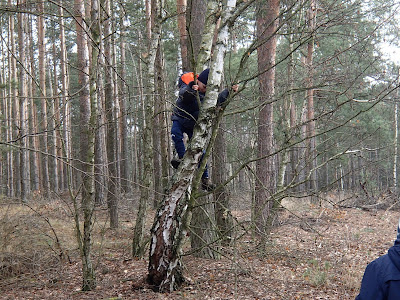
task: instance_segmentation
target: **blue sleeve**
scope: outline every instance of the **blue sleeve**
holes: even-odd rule
[[[188,84],[188,85],[184,83],[181,86],[179,90],[179,97],[183,103],[190,101],[192,101],[196,91],[192,89],[194,83],[193,81]]]
[[[229,95],[229,93],[228,89],[226,89],[222,91],[218,96],[217,105],[221,105],[222,103],[226,101]]]
[[[356,300],[384,300],[384,292],[382,282],[382,278],[379,273],[380,273],[379,265],[376,261],[372,261],[366,268],[362,281],[359,295],[356,298]]]

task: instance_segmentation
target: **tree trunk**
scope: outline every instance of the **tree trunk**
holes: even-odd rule
[[[155,94],[158,95],[154,100],[155,107],[154,111],[153,132],[153,146],[155,150],[153,153],[154,186],[154,190],[153,207],[157,208],[162,198],[163,190],[164,188],[162,184],[163,175],[162,170],[161,140],[164,132],[162,130],[162,102],[166,100],[161,96],[164,91],[163,86],[164,82],[162,80],[162,54],[160,45],[158,46],[155,62]]]
[[[78,236],[78,240],[80,247],[82,262],[83,281],[82,290],[91,290],[95,288],[96,284],[95,274],[91,256],[91,247],[92,243],[91,238],[93,223],[94,199],[94,140],[95,138],[94,131],[96,124],[96,95],[97,89],[96,85],[97,75],[97,53],[99,45],[99,31],[97,1],[93,1],[92,6],[92,16],[91,39],[95,44],[91,48],[94,53],[92,55],[93,58],[92,65],[89,72],[89,54],[85,24],[82,19],[85,17],[84,2],[75,0],[75,14],[77,38],[78,64],[80,92],[80,126],[82,173],[82,198],[83,222],[83,236]],[[81,224],[77,223],[75,227],[79,228]]]
[[[309,183],[310,191],[313,193],[317,191],[317,163],[316,142],[315,131],[314,108],[314,100],[313,77],[313,62],[314,40],[314,34],[316,18],[316,5],[315,0],[311,0],[308,15],[308,24],[311,37],[308,43],[307,48],[307,56],[306,60],[307,74],[307,131],[308,144],[307,146],[308,154],[308,163]]]
[[[27,37],[27,15],[21,12],[18,16],[19,26],[18,25],[19,54],[19,61],[21,65],[19,72],[19,101],[20,109],[19,107],[20,115],[20,167],[19,165],[21,185],[20,196],[23,202],[27,202],[27,198],[30,190],[28,152],[27,148],[28,118],[27,80],[27,76],[25,68],[26,64],[25,38]],[[26,4],[23,0],[20,4],[23,9]]]
[[[397,178],[397,170],[398,152],[398,148],[399,130],[398,125],[399,127],[398,116],[398,111],[399,101],[400,100],[395,100],[394,121],[395,130],[394,143],[394,153],[393,172],[393,184],[394,190],[396,193],[398,189]],[[399,89],[397,89],[396,92],[397,99],[399,98]],[[398,82],[399,84],[400,82],[400,78]],[[400,76],[400,71],[399,74]]]
[[[55,184],[57,194],[62,189],[64,185],[63,180],[63,165],[61,162],[62,153],[61,138],[61,131],[60,129],[61,125],[60,102],[58,86],[59,79],[57,73],[57,69],[58,63],[56,63],[57,52],[56,45],[56,35],[54,35],[53,46],[53,61],[54,83],[53,101],[54,103],[54,111],[53,120],[54,118],[53,127],[54,128],[53,137],[54,161],[55,167],[54,171],[56,175]]]
[[[194,203],[192,210],[192,216],[190,229],[191,243],[191,248],[195,256],[205,258],[215,259],[219,258],[218,245],[218,238],[216,228],[216,220],[215,207],[212,196],[211,194],[206,196],[196,197]]]
[[[51,174],[52,182],[51,180],[52,186],[52,191],[58,194],[59,192],[59,180],[57,152],[57,117],[56,115],[58,111],[57,90],[57,81],[53,86],[51,78],[52,79],[50,62],[48,62],[49,84],[49,94],[51,97],[49,102],[50,104],[50,114],[51,118],[50,122],[49,135],[50,140],[49,145],[50,160],[49,167],[49,173]],[[56,81],[56,76],[57,72],[55,63],[54,65],[53,63],[54,79]],[[53,54],[55,54],[54,47],[53,48]]]
[[[211,61],[211,65],[207,88],[207,93],[200,109],[200,113],[194,131],[192,138],[183,160],[175,175],[171,180],[170,189],[164,199],[163,204],[158,211],[151,232],[151,239],[148,275],[148,281],[155,286],[162,292],[168,292],[177,288],[183,281],[182,267],[180,259],[180,255],[182,250],[182,244],[186,235],[188,222],[190,218],[188,211],[189,204],[185,199],[190,199],[192,190],[191,185],[195,174],[198,169],[198,163],[202,157],[214,114],[218,95],[218,88],[222,80],[221,75],[223,72],[223,62],[226,49],[226,42],[228,39],[228,26],[225,21],[231,16],[231,13],[236,5],[236,1],[228,1],[227,6],[223,8],[222,15],[224,25],[221,29],[218,35],[218,42]]]
[[[41,181],[43,186],[43,191],[45,195],[49,195],[50,191],[50,182],[48,156],[48,129],[46,89],[46,66],[45,59],[46,55],[45,42],[45,34],[44,11],[44,2],[39,0],[38,4],[38,8],[39,12],[37,25],[38,29],[38,53],[39,75],[40,94],[41,100],[41,127],[42,133],[41,137],[42,165],[42,177]]]
[[[151,195],[150,191],[151,183],[153,176],[153,141],[152,137],[153,133],[154,99],[155,95],[155,63],[157,51],[159,44],[161,32],[161,0],[151,0],[151,14],[148,18],[149,22],[153,18],[154,22],[151,26],[151,34],[148,38],[149,42],[147,65],[147,78],[145,88],[145,125],[143,131],[143,147],[144,151],[143,155],[144,165],[140,189],[140,195],[139,208],[134,232],[133,247],[133,255],[136,257],[142,257],[144,254],[144,248],[143,241],[145,220],[148,202]]]
[[[178,28],[180,39],[180,51],[182,62],[182,71],[189,71],[189,64],[188,57],[189,59],[188,50],[188,37],[186,27],[186,16],[187,0],[177,0],[177,9],[178,19],[177,17]]]
[[[277,26],[279,11],[279,0],[271,0],[267,1],[259,1],[257,12],[257,37],[262,44],[257,50],[258,56],[259,79],[260,89],[260,106],[258,130],[258,159],[256,165],[256,180],[255,201],[253,215],[253,219],[255,222],[255,233],[264,240],[269,233],[268,220],[275,213],[272,209],[272,202],[270,196],[275,192],[275,157],[271,154],[274,152],[273,119],[273,103],[275,91],[275,69],[276,45],[277,41],[275,33]]]
[[[197,56],[201,47],[202,38],[205,38],[203,34],[204,25],[205,21],[205,16],[208,9],[208,5],[205,0],[187,0],[186,18],[187,36],[188,62],[188,70],[193,70],[197,73],[195,69],[198,64]],[[208,3],[215,3],[215,1],[208,1]],[[207,10],[204,9],[207,6]],[[203,9],[197,9],[202,7]]]
[[[31,138],[31,148],[35,150],[30,152],[31,160],[31,176],[32,182],[31,187],[33,191],[39,192],[40,190],[40,139],[38,134],[34,134]],[[29,93],[30,121],[30,125],[31,131],[36,133],[40,132],[38,125],[37,107],[33,97],[36,96],[36,85],[33,78],[29,77]],[[29,46],[28,50],[30,63],[29,64],[30,69],[29,70],[30,74],[36,74],[36,68],[35,66],[33,32],[32,23],[30,23],[28,28],[29,32]]]
[[[124,25],[124,21],[125,17],[122,15],[120,20],[121,26],[120,49],[120,68],[119,72],[120,74],[119,86],[120,94],[119,98],[120,106],[120,127],[119,125],[120,132],[121,154],[121,184],[122,192],[127,193],[131,192],[131,188],[129,183],[130,175],[129,175],[131,170],[130,165],[128,141],[127,116],[127,108],[126,85],[126,67],[125,69],[126,61],[126,43],[125,41],[126,29]]]
[[[16,53],[16,47],[14,35],[15,29],[13,16],[11,15],[9,19],[9,32],[11,49],[10,58],[10,68],[11,80],[12,84],[10,86],[11,104],[10,108],[11,110],[10,121],[10,131],[12,127],[12,139],[14,139],[19,135],[18,129],[20,126],[20,116],[18,94],[18,88],[17,81],[18,83],[17,66],[16,68],[17,61],[16,57],[11,53]],[[9,166],[10,166],[9,174],[10,178],[10,193],[9,193],[11,197],[18,195],[20,191],[20,186],[21,186],[19,170],[20,164],[20,157],[19,153],[12,152],[9,158],[10,162]],[[8,5],[12,5],[11,0],[9,0]]]
[[[107,132],[107,149],[108,171],[108,187],[107,200],[110,219],[110,227],[113,229],[118,228],[118,209],[119,187],[119,177],[117,171],[117,159],[116,155],[117,151],[117,129],[116,104],[117,100],[114,93],[114,85],[112,76],[113,70],[112,62],[113,62],[112,54],[111,35],[111,22],[112,18],[105,18],[104,25],[104,36],[107,38],[104,40],[105,60],[106,63],[104,75],[105,83],[105,101]],[[105,10],[105,14],[109,16],[111,15],[110,0],[103,0],[102,5]]]
[[[230,207],[230,196],[227,188],[224,186],[214,192],[215,205],[216,221],[219,237],[224,245],[228,245],[231,243],[233,235],[232,233],[233,223]],[[213,154],[213,165],[215,166],[213,170],[213,181],[216,186],[221,186],[227,179],[228,170],[227,169],[227,154],[226,149],[225,136],[223,128],[224,124],[221,123],[215,143],[215,150]]]
[[[61,82],[62,92],[61,90],[63,113],[63,146],[64,156],[66,157],[66,161],[64,164],[64,171],[63,175],[65,184],[64,188],[68,187],[72,187],[73,182],[72,177],[71,158],[72,154],[71,137],[71,105],[68,96],[69,86],[68,82],[67,61],[67,53],[65,37],[64,16],[63,4],[62,0],[61,0],[60,5],[59,12],[60,16],[59,20],[60,24],[60,50]]]

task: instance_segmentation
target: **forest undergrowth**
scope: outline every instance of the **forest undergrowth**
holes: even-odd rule
[[[38,198],[24,205],[9,199],[1,199],[0,207],[0,299],[354,299],[358,292],[362,276],[367,263],[386,252],[395,240],[399,211],[391,209],[362,209],[351,207],[343,208],[331,204],[336,195],[331,195],[330,205],[312,205],[305,200],[284,200],[284,207],[265,247],[260,247],[256,239],[246,229],[250,223],[250,211],[245,209],[250,201],[247,196],[238,196],[233,202],[233,215],[241,225],[232,246],[219,249],[223,256],[220,260],[203,259],[187,254],[183,258],[186,281],[180,290],[169,294],[157,294],[146,283],[147,259],[131,259],[131,248],[136,209],[134,199],[126,199],[121,202],[120,217],[120,228],[111,231],[108,226],[106,205],[97,207],[93,245],[98,287],[92,292],[81,292],[81,267],[74,230],[72,206],[65,198],[58,197],[49,202]],[[152,213],[147,220],[148,228],[152,223]]]

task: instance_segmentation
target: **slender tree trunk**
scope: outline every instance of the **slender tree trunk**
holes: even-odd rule
[[[118,120],[116,115],[117,111],[116,106],[117,101],[116,96],[114,93],[113,72],[113,65],[111,35],[111,18],[105,18],[104,25],[104,36],[107,38],[104,40],[105,60],[105,70],[104,74],[105,84],[105,103],[107,127],[107,148],[108,170],[108,187],[107,200],[110,219],[110,227],[114,229],[118,227],[118,209],[119,187],[119,177],[117,171],[117,126]],[[102,1],[101,3],[105,10],[105,14],[109,16],[111,15],[110,0]]]
[[[229,245],[232,240],[232,236],[233,220],[230,208],[230,196],[227,187],[222,187],[214,192],[215,205],[216,221],[219,237],[221,238],[223,245]],[[215,166],[213,170],[213,181],[216,186],[222,185],[227,179],[228,170],[227,169],[227,154],[224,130],[223,129],[224,123],[221,123],[215,143],[215,150],[213,156],[213,165]]]
[[[97,75],[97,114],[97,127],[95,139],[95,204],[98,205],[104,204],[107,200],[108,188],[108,182],[109,178],[108,173],[107,144],[107,131],[106,100],[105,90],[104,83],[105,85],[104,75],[106,68],[104,50],[104,40],[102,39],[99,46],[99,51],[103,54],[99,56],[97,64],[103,68],[104,72],[99,72]]]
[[[83,222],[83,235],[78,236],[78,240],[80,247],[82,262],[83,283],[82,290],[91,290],[96,286],[96,282],[94,268],[92,263],[91,252],[94,203],[94,135],[94,129],[96,125],[96,95],[97,89],[96,85],[97,75],[97,55],[93,59],[94,65],[89,69],[89,51],[83,18],[85,17],[84,2],[75,0],[75,14],[77,38],[78,63],[80,94],[80,130],[81,146],[80,150],[82,165],[82,198]],[[93,42],[97,44],[90,48],[97,54],[99,43],[99,24],[97,1],[93,1],[91,36]],[[76,227],[80,228],[79,221]]]
[[[43,191],[45,195],[49,195],[50,191],[50,184],[48,156],[48,137],[47,110],[46,87],[46,69],[45,58],[46,54],[45,43],[45,33],[44,10],[44,1],[38,1],[38,8],[39,12],[37,25],[38,29],[38,45],[39,83],[40,87],[41,107],[41,127],[42,133],[41,137],[42,165],[42,177],[41,181],[43,186]]]
[[[255,233],[264,240],[269,233],[268,220],[275,213],[272,209],[272,203],[270,196],[275,192],[275,183],[276,179],[274,175],[275,169],[275,157],[271,155],[274,151],[273,120],[273,102],[275,94],[275,68],[276,46],[277,40],[275,34],[277,26],[279,11],[279,0],[258,1],[257,18],[257,37],[262,44],[257,50],[258,54],[258,66],[260,74],[259,79],[261,97],[260,102],[261,108],[259,113],[258,136],[258,155],[259,159],[256,164],[256,178],[255,205],[253,213],[253,219],[255,222]]]
[[[50,104],[50,116],[49,139],[50,137],[49,146],[49,151],[51,155],[50,158],[49,169],[49,173],[53,179],[52,180],[52,189],[55,193],[59,193],[59,176],[58,169],[57,136],[57,132],[56,111],[58,111],[58,108],[56,104],[57,100],[57,81],[53,86],[52,81],[51,67],[50,62],[48,62],[49,84],[49,94],[51,97],[49,102]],[[53,63],[54,80],[56,80],[56,65]]]
[[[144,255],[143,240],[145,220],[148,201],[151,195],[150,190],[151,183],[153,176],[153,141],[152,137],[153,125],[152,125],[154,113],[155,93],[155,63],[157,51],[159,44],[161,32],[161,0],[153,0],[151,3],[151,14],[148,18],[149,22],[154,17],[154,22],[151,27],[152,29],[149,37],[149,47],[147,65],[147,77],[145,89],[145,124],[143,133],[144,165],[140,189],[140,197],[139,208],[134,232],[133,247],[133,256],[140,257]]]
[[[155,64],[156,80],[155,82],[157,98],[155,100],[155,115],[153,132],[154,150],[154,159],[153,163],[154,167],[154,188],[155,192],[153,206],[157,208],[162,198],[162,195],[167,186],[166,178],[168,177],[169,156],[167,152],[167,147],[165,127],[166,122],[164,113],[166,100],[165,97],[165,85],[163,71],[163,53],[160,45],[158,49]]]
[[[177,8],[178,18],[177,18],[179,34],[180,38],[180,51],[182,62],[182,70],[185,71],[189,71],[188,50],[188,37],[186,27],[186,14],[187,0],[177,0]]]
[[[14,34],[15,30],[14,21],[14,17],[10,14],[9,23],[9,35],[10,39],[9,42],[11,46],[11,51],[9,59],[10,63],[11,84],[10,87],[11,102],[10,111],[10,131],[12,128],[11,137],[13,140],[19,135],[18,128],[20,128],[20,116],[18,98],[18,88],[17,81],[18,83],[17,66],[17,61],[15,57],[12,53],[16,53],[16,47]],[[19,173],[20,157],[19,153],[15,153],[12,151],[9,157],[10,161],[9,177],[10,179],[9,183],[10,191],[9,195],[12,197],[18,195],[20,191],[20,175]],[[12,1],[8,0],[8,5],[12,6]]]
[[[19,84],[20,126],[20,164],[19,168],[20,172],[21,188],[21,192],[20,197],[23,202],[27,202],[30,188],[29,183],[29,168],[27,144],[28,138],[27,139],[28,127],[28,110],[27,103],[28,105],[27,92],[27,76],[25,68],[27,67],[25,40],[27,36],[27,15],[21,12],[18,16],[19,25],[18,28],[19,61],[20,65],[19,76]],[[22,9],[25,8],[26,3],[24,1],[20,3]]]
[[[399,131],[398,116],[399,104],[399,100],[395,100],[394,120],[395,120],[394,124],[395,128],[394,145],[394,153],[393,174],[393,184],[394,190],[396,193],[398,189],[397,178],[397,171],[398,151],[398,147]],[[397,99],[398,99],[400,92],[399,94],[399,89],[396,90]],[[400,76],[400,70],[398,75]],[[400,78],[398,82],[399,84],[400,82]]]
[[[153,157],[152,161],[153,165],[153,174],[154,182],[153,186],[154,192],[153,203],[153,207],[157,208],[162,198],[163,189],[162,184],[161,154],[161,122],[160,118],[161,110],[161,102],[164,100],[159,96],[161,95],[160,90],[162,90],[161,86],[164,82],[161,82],[162,65],[161,58],[162,60],[161,46],[159,43],[156,53],[155,64],[154,69],[155,75],[154,88],[154,92],[156,96],[154,98],[154,113],[152,133],[153,145],[154,150],[153,153]]]
[[[62,176],[64,177],[63,181],[65,184],[63,189],[67,188],[69,185],[73,183],[72,176],[72,169],[70,165],[71,161],[72,150],[71,145],[71,113],[70,102],[68,96],[68,92],[69,88],[68,83],[67,52],[66,47],[64,18],[63,1],[61,0],[60,3],[59,13],[60,15],[59,21],[60,25],[60,64],[61,89],[62,87],[61,96],[62,103],[63,111],[62,109],[64,123],[63,121],[62,135],[63,139],[62,149],[66,160],[64,163],[63,173]]]
[[[40,130],[38,127],[37,108],[34,98],[36,94],[36,85],[34,81],[36,73],[34,53],[33,45],[34,45],[32,29],[32,25],[31,21],[28,28],[29,32],[29,47],[28,49],[30,62],[29,65],[30,66],[29,70],[30,74],[35,74],[33,78],[29,76],[29,93],[30,123],[30,127],[32,132],[36,133],[31,138],[31,148],[35,150],[30,152],[31,160],[31,168],[32,190],[38,192],[40,191],[40,139],[38,134]]]
[[[125,18],[123,15],[120,20],[121,26],[120,49],[120,74],[119,87],[120,93],[119,98],[120,106],[120,123],[119,130],[120,128],[121,158],[121,187],[123,192],[129,193],[131,189],[129,183],[130,164],[128,144],[127,114],[127,110],[126,83],[126,70],[125,66],[126,62],[126,44],[125,40],[126,30],[124,23]]]
[[[61,161],[62,154],[61,137],[61,133],[60,129],[61,125],[60,104],[60,99],[59,95],[58,86],[59,79],[57,73],[57,68],[58,64],[56,62],[57,53],[56,44],[56,36],[54,33],[53,48],[53,58],[54,88],[53,94],[54,100],[54,117],[53,115],[54,123],[54,129],[53,136],[55,164],[56,164],[54,172],[56,173],[55,184],[56,189],[57,193],[62,189],[64,185],[63,180],[63,165]]]
[[[307,59],[306,57],[307,74],[307,130],[308,146],[307,144],[308,154],[308,172],[310,177],[309,186],[312,192],[317,192],[317,165],[316,142],[315,131],[314,108],[314,100],[313,77],[313,63],[314,41],[314,36],[316,13],[316,5],[315,0],[311,0],[308,15],[308,23],[309,29],[311,36],[310,40],[307,46]]]

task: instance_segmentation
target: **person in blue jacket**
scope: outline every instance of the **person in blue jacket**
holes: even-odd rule
[[[397,231],[397,237],[392,247],[388,251],[388,253],[378,258],[367,265],[362,281],[359,295],[356,298],[356,300],[400,300],[400,219]]]
[[[173,109],[172,120],[171,134],[178,157],[178,159],[174,158],[171,163],[174,168],[178,168],[179,165],[186,151],[185,145],[183,140],[185,132],[190,140],[192,136],[194,127],[198,118],[200,109],[198,99],[203,102],[206,92],[207,84],[210,70],[207,68],[200,73],[197,78],[197,82],[195,84],[193,73],[186,73],[182,75],[179,81],[179,96]],[[213,186],[209,179],[209,175],[207,166],[202,176],[202,188],[206,190],[212,190]],[[230,92],[226,89],[218,95],[217,105],[222,104],[227,98]],[[231,88],[236,92],[238,87],[235,85]]]

